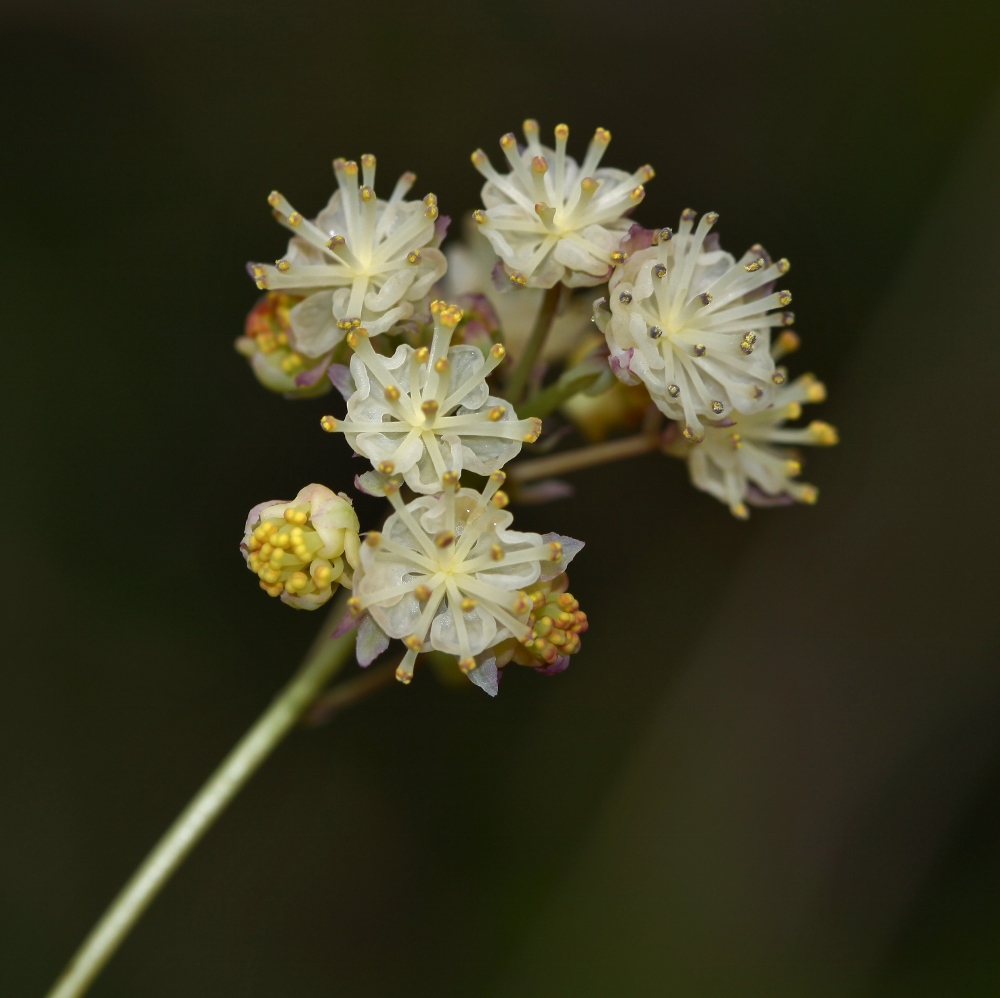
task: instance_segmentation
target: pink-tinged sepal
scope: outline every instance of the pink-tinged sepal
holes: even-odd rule
[[[626,236],[622,240],[619,245],[620,250],[625,254],[630,255],[641,250],[646,249],[654,244],[654,236],[661,230],[648,229],[635,222],[630,228]]]
[[[639,384],[640,380],[631,370],[631,365],[635,351],[633,347],[623,351],[612,351],[609,355],[609,365],[616,378],[624,384],[632,386]]]
[[[535,672],[541,675],[549,676],[558,674],[566,670],[570,663],[570,655],[565,655],[557,658],[552,663],[541,666],[535,668]]]
[[[375,622],[369,614],[364,614],[358,627],[356,646],[356,656],[360,667],[367,667],[387,649],[390,638]]]
[[[335,389],[339,392],[347,402],[357,389],[352,378],[349,367],[339,364],[331,364],[326,372]]]

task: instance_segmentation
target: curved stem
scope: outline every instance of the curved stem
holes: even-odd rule
[[[515,462],[507,468],[508,478],[513,483],[521,484],[651,452],[658,450],[661,446],[659,433],[647,433],[533,459],[529,459]]]
[[[506,397],[510,403],[516,407],[523,397],[531,373],[539,357],[557,312],[562,290],[562,284],[558,284],[546,290],[529,339],[505,388]]]
[[[341,591],[324,626],[296,674],[236,746],[159,841],[101,918],[49,993],[48,998],[77,998],[85,993],[91,983],[183,860],[275,747],[296,724],[330,680],[349,657],[356,639],[353,632],[335,639],[328,636],[343,613],[347,594]]]

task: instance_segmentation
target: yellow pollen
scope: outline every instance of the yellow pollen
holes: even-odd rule
[[[337,431],[337,423],[335,418],[331,415],[324,415],[319,422],[321,427],[325,432],[332,433]]]
[[[617,250],[610,253],[610,260],[612,264],[617,265],[623,264],[628,260],[628,255],[625,251]]]
[[[419,263],[421,259],[421,255],[419,250],[412,250],[407,256],[407,261],[411,264],[415,264]]]
[[[526,286],[527,280],[526,276],[522,273],[516,272],[516,273],[509,275],[509,281],[516,286],[522,288]]]
[[[785,375],[780,371],[776,371],[771,378],[772,382],[776,385],[780,385],[784,383],[786,379]]]
[[[445,357],[441,357],[434,363],[434,370],[440,374],[446,373],[450,367],[450,361]]]
[[[289,216],[287,221],[290,226],[295,227],[299,226],[302,221],[302,215],[298,212],[292,212]]]
[[[788,290],[779,292],[779,297],[778,301],[780,306],[784,307],[791,303],[792,299],[792,295]]]
[[[362,604],[360,599],[352,595],[347,601],[347,607],[352,616],[358,616],[362,611]]]
[[[458,473],[452,470],[448,470],[442,476],[442,483],[445,488],[454,488],[458,486],[459,482],[459,477]]]
[[[419,653],[423,647],[423,641],[416,635],[409,635],[403,639],[406,646],[411,650]]]
[[[373,190],[366,186],[362,186],[359,191],[359,197],[364,202],[368,202],[375,199],[375,194]]]
[[[458,660],[458,667],[462,672],[467,674],[476,668],[476,663],[474,658],[469,657],[467,658],[462,658]]]
[[[381,533],[378,531],[373,530],[373,531],[368,532],[365,538],[365,543],[369,546],[376,547],[380,544],[382,537]]]
[[[818,444],[829,446],[836,444],[839,439],[838,434],[835,428],[827,423],[819,421],[810,422],[809,430]]]
[[[272,207],[276,207],[282,200],[282,195],[277,191],[272,191],[267,198],[268,202]]]
[[[387,385],[384,390],[384,396],[387,401],[393,402],[398,400],[401,395],[400,389],[393,385]]]
[[[502,405],[496,405],[490,409],[487,415],[489,420],[495,422],[500,421],[506,413],[506,407]]]
[[[424,584],[420,584],[415,587],[414,592],[416,598],[422,602],[426,602],[431,598],[432,592],[428,586]]]
[[[509,503],[509,497],[504,491],[497,491],[490,500],[493,505],[499,509],[505,508]]]
[[[449,546],[454,542],[455,538],[454,532],[446,530],[439,533],[434,537],[434,544],[439,548],[445,548]]]
[[[388,475],[393,474],[395,467],[394,462],[387,460],[379,461],[378,470],[382,473]]]
[[[504,549],[498,544],[493,544],[490,549],[490,556],[493,561],[501,561],[504,557]]]
[[[400,665],[396,670],[395,675],[396,680],[405,685],[411,684],[413,676]]]
[[[422,403],[420,408],[423,414],[427,417],[435,416],[439,409],[439,403],[435,400],[431,399]]]
[[[473,219],[477,224],[482,225],[486,223],[487,219],[486,213],[481,209],[476,209],[473,213]]]
[[[279,271],[283,273],[287,272],[291,267],[290,263],[286,260],[276,260],[276,266]]]
[[[423,364],[427,363],[429,356],[429,350],[425,345],[416,350],[414,354],[414,358],[418,364]]]
[[[490,479],[495,485],[501,486],[506,480],[506,473],[501,470],[496,470],[490,474]]]
[[[554,562],[559,561],[563,553],[563,549],[561,543],[557,541],[549,542],[548,560]]]
[[[476,608],[478,604],[476,600],[469,597],[467,597],[462,599],[460,606],[463,612],[469,613]]]
[[[801,494],[802,501],[808,504],[814,504],[818,501],[819,490],[814,486],[808,485],[803,487]]]
[[[506,355],[506,351],[503,344],[497,343],[492,346],[490,350],[491,356],[498,361],[503,359]]]

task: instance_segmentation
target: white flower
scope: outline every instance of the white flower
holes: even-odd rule
[[[458,656],[460,668],[495,694],[495,662],[490,683],[485,683],[476,657],[511,636],[526,643],[535,639],[528,620],[535,605],[523,590],[538,581],[558,576],[583,545],[573,539],[511,530],[512,515],[503,509],[508,499],[499,489],[505,475],[496,471],[481,494],[469,488],[456,489],[457,476],[446,476],[440,496],[420,496],[405,506],[398,494],[398,480],[391,481],[385,491],[396,511],[388,517],[381,532],[368,533],[362,546],[349,609],[355,616],[366,611],[387,636],[404,640],[408,650],[395,675],[405,684],[411,681],[417,653],[434,650]]]
[[[801,417],[801,402],[821,402],[826,395],[824,386],[811,375],[805,375],[790,383],[784,383],[776,389],[774,406],[754,414],[740,417],[734,425],[724,427],[706,427],[704,441],[696,446],[679,439],[668,448],[672,454],[687,458],[692,484],[728,505],[733,515],[744,520],[749,514],[746,503],[760,506],[785,504],[794,501],[815,503],[819,492],[814,486],[793,480],[802,470],[797,451],[788,445],[808,444],[831,445],[837,442],[837,431],[827,423],[815,421],[804,427],[790,427],[782,424]]]
[[[313,222],[306,219],[277,191],[267,198],[279,222],[294,232],[285,257],[273,265],[251,264],[247,267],[260,289],[282,289],[309,296],[290,312],[296,349],[313,359],[328,353],[343,339],[347,330],[363,323],[372,336],[383,332],[412,315],[413,303],[425,297],[433,283],[445,273],[446,261],[438,247],[444,234],[444,225],[438,225],[437,198],[429,193],[422,202],[403,200],[416,178],[413,173],[403,173],[388,201],[380,201],[375,194],[375,156],[361,156],[362,182],[359,186],[358,164],[337,158],[333,165],[339,188]]]
[[[695,211],[685,210],[676,234],[667,229],[645,234],[653,243],[631,254],[609,281],[610,315],[595,302],[595,318],[610,344],[612,368],[625,383],[643,382],[657,406],[667,417],[682,421],[687,438],[699,440],[706,423],[760,411],[772,404],[774,384],[782,379],[768,351],[771,328],[793,322],[792,312],[780,311],[792,301],[789,291],[771,291],[772,282],[790,269],[787,259],[773,263],[760,245],[753,247],[738,261],[717,246],[715,237],[706,238],[718,215],[706,213],[692,233]]]
[[[376,470],[386,475],[398,474],[416,493],[440,492],[442,477],[449,472],[459,475],[464,469],[487,476],[517,455],[523,442],[534,442],[541,430],[539,418],[519,419],[510,403],[489,394],[486,377],[502,360],[506,352],[501,344],[494,344],[485,358],[476,345],[450,345],[454,329],[462,317],[462,310],[437,300],[430,305],[435,322],[431,348],[400,344],[391,358],[380,355],[374,349],[362,327],[349,333],[348,342],[355,352],[351,360],[351,371],[356,389],[348,400],[346,420],[325,416],[320,424],[329,432],[343,432],[353,449],[369,459]]]
[[[359,523],[350,499],[318,484],[312,484],[300,490],[294,500],[265,502],[253,508],[248,515],[241,550],[249,567],[260,579],[260,587],[271,596],[280,596],[283,602],[300,609],[314,609],[326,602],[341,583],[349,581],[345,576],[345,559],[353,569],[358,566]]]
[[[513,132],[503,136],[499,142],[512,170],[510,174],[497,174],[483,150],[472,153],[472,163],[487,180],[481,192],[486,209],[473,215],[501,261],[512,285],[549,288],[560,282],[570,286],[595,286],[607,280],[620,243],[631,225],[625,215],[644,198],[643,183],[655,175],[648,165],[631,174],[618,169],[597,167],[612,137],[606,129],[597,129],[582,166],[565,154],[569,130],[565,124],[555,128],[555,150],[540,145],[538,123],[530,119],[522,125],[528,145],[520,151]]]

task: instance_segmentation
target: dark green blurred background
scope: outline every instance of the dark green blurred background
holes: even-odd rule
[[[546,129],[567,120],[576,154],[597,124],[614,131],[609,164],[658,168],[638,218],[670,225],[684,206],[720,211],[722,240],[737,252],[756,240],[788,258],[804,347],[791,364],[827,380],[832,398],[819,414],[841,427],[842,447],[810,458],[805,475],[823,490],[817,508],[756,512],[748,525],[687,485],[681,465],[654,458],[579,477],[576,500],[522,511],[519,525],[585,538],[572,586],[593,621],[580,658],[561,678],[509,675],[500,698],[444,690],[426,675],[284,745],[170,885],[92,991],[97,998],[495,995],[848,996],[991,996],[1000,992],[1000,679],[996,601],[1000,252],[1000,9],[995,3],[773,2],[338,5],[334,3],[69,4],[7,0],[0,15],[4,213],[0,239],[9,306],[3,336],[4,651],[0,695],[0,995],[39,996],[146,850],[291,672],[319,621],[264,599],[236,550],[247,508],[316,480],[347,489],[358,466],[316,424],[327,402],[288,403],[261,390],[231,346],[256,295],[242,268],[247,259],[274,259],[286,243],[264,200],[275,186],[311,215],[332,190],[331,157],[377,153],[383,182],[410,168],[453,217],[480,203],[468,153],[535,115]]]

